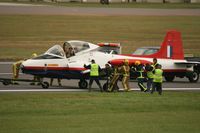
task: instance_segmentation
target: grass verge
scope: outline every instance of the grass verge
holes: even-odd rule
[[[0,102],[0,132],[5,133],[9,133],[13,132],[18,133],[30,133],[35,132],[40,133],[44,132],[53,133],[57,132],[62,133],[70,132],[71,133],[103,133],[122,133],[120,132],[128,133],[132,132],[149,133],[155,132],[164,133],[198,133],[200,129],[199,125],[200,121],[200,103],[199,105],[200,96],[200,92],[164,92],[164,95],[160,96],[156,94],[152,95],[138,92],[122,93],[97,93],[92,93],[1,93]]]
[[[184,46],[185,53],[191,53],[197,55],[199,55],[200,46],[199,48],[200,40],[199,36],[200,34],[200,17],[184,16],[125,16],[82,16],[38,15],[0,15],[0,55],[0,59],[9,60],[15,60],[19,59],[28,58],[34,52],[39,54],[43,52],[53,45],[56,44],[61,44],[67,40],[82,40],[91,42],[95,43],[100,42],[119,42],[122,44],[123,50],[122,48],[123,53],[131,53],[137,48],[143,46],[159,46],[163,40],[167,30],[174,29],[178,30],[182,33],[182,37]]]

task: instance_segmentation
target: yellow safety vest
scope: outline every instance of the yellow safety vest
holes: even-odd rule
[[[99,65],[97,64],[91,64],[90,76],[99,76]]]
[[[159,69],[155,69],[155,72],[153,82],[162,83],[163,79],[162,77],[163,71],[164,70]]]
[[[154,77],[153,72],[155,68],[152,64],[151,67],[153,67],[153,70],[151,71],[147,71],[147,77],[149,78],[153,78]]]

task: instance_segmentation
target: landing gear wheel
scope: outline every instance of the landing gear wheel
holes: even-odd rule
[[[5,80],[1,83],[6,86],[12,83],[8,80]]]
[[[175,75],[166,75],[165,78],[166,81],[169,82],[173,82],[173,81],[175,77]]]
[[[47,89],[49,88],[49,83],[47,82],[43,82],[42,84],[42,88]]]
[[[188,77],[189,81],[193,83],[194,83],[198,82],[199,78],[199,73],[197,71],[193,71],[190,77]]]
[[[78,84],[80,89],[86,89],[88,86],[88,84],[86,80],[80,80]]]

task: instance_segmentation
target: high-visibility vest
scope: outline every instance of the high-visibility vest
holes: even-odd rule
[[[97,64],[91,64],[90,76],[99,76],[99,65]]]
[[[155,82],[162,83],[163,79],[162,74],[163,74],[163,70],[159,69],[155,69],[155,72],[153,82]]]
[[[154,68],[150,71],[147,71],[147,77],[149,78],[153,78],[154,76],[153,72],[155,68],[153,65],[150,66]]]
[[[144,78],[143,74],[144,72],[145,71],[142,70],[138,71],[139,74],[138,78]]]

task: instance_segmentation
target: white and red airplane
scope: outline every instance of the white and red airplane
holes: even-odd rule
[[[199,73],[193,70],[194,66],[200,62],[190,62],[184,59],[184,55],[183,50],[181,36],[180,32],[174,30],[167,33],[163,42],[160,48],[156,53],[149,55],[130,55],[112,54],[117,52],[116,51],[108,50],[103,47],[88,42],[80,41],[69,41],[65,42],[65,46],[68,48],[70,47],[74,49],[75,55],[67,58],[63,49],[60,45],[56,45],[52,47],[45,53],[34,58],[24,61],[22,65],[22,73],[34,75],[41,77],[53,78],[72,79],[80,79],[79,86],[81,88],[87,88],[87,83],[86,79],[88,79],[89,73],[88,75],[89,70],[86,70],[83,66],[91,63],[91,60],[94,59],[98,65],[99,64],[101,68],[104,68],[106,63],[108,62],[112,65],[118,65],[122,63],[125,59],[129,59],[129,65],[131,65],[137,61],[139,61],[143,64],[152,63],[153,58],[157,58],[159,64],[161,64],[164,71],[164,76],[167,81],[172,81],[176,77],[181,77],[181,78],[186,76],[191,82],[197,82],[199,78]]]

